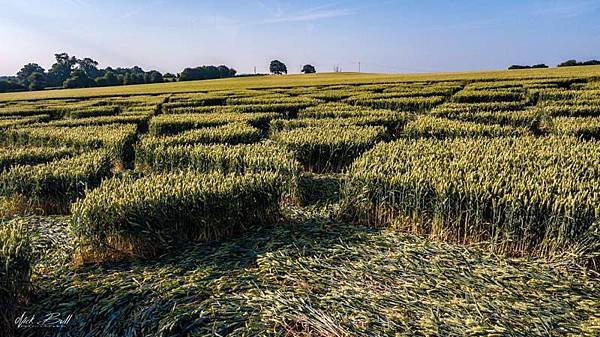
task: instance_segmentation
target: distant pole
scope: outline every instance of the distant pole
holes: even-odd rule
[[[361,63],[359,60],[358,65],[358,71],[360,74],[361,70]]]
[[[254,74],[256,74],[256,66],[254,66]]]

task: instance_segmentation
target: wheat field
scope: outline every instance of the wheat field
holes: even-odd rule
[[[250,77],[200,81],[0,94],[0,285],[0,331],[37,336],[41,331],[14,326],[19,312],[56,312],[73,315],[64,336],[358,336],[600,336],[600,66],[547,69],[402,75],[347,73]]]

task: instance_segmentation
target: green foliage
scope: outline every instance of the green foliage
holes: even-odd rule
[[[43,84],[45,71],[42,67],[35,63],[29,63],[22,67],[22,69],[15,75],[21,85],[25,87],[30,88],[30,90],[37,90],[42,89],[44,87],[37,89],[38,85]],[[35,81],[34,86],[35,89],[31,89],[32,84],[32,80]],[[32,79],[33,74],[40,74],[33,78]],[[41,76],[41,78],[38,77]]]
[[[556,66],[558,67],[562,67],[579,66],[585,66],[600,65],[600,61],[596,60],[591,60],[583,62],[578,62],[575,60],[570,60],[563,62]]]
[[[15,91],[20,91],[27,90],[25,89],[27,88],[20,84],[13,81],[0,80],[0,93],[10,92]]]
[[[272,74],[280,75],[283,74],[287,74],[287,68],[285,64],[278,60],[272,60],[270,64],[269,69]]]
[[[55,55],[56,61],[48,72],[48,76],[50,80],[51,85],[56,87],[63,86],[64,82],[70,77],[73,69],[77,62],[77,57],[71,57],[66,53],[60,53]]]
[[[316,73],[316,71],[315,67],[309,64],[305,64],[307,65],[304,65],[301,71],[302,73],[307,74],[311,74]]]
[[[507,69],[510,70],[515,70],[526,69],[547,68],[549,67],[545,64],[535,64],[535,65],[528,66],[530,65],[512,65]]]
[[[115,73],[111,71],[106,71],[108,72],[105,72],[104,76],[96,78],[95,81],[95,85],[98,86],[114,86],[123,84],[119,78]]]
[[[185,68],[179,75],[179,81],[183,81],[202,80],[222,78],[232,77],[236,75],[236,70],[223,65],[217,66],[202,66],[194,68]]]
[[[161,73],[155,70],[153,70],[144,74],[145,83],[162,83],[163,81],[163,77]]]
[[[44,89],[46,85],[46,81],[45,76],[43,73],[37,72],[33,72],[28,78],[28,83],[29,83],[28,87],[30,91],[40,90]]]
[[[65,88],[85,88],[94,86],[95,82],[82,70],[77,69],[71,73],[71,77],[64,81],[63,86]]]

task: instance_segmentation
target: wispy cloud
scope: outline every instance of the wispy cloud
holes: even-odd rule
[[[145,12],[154,7],[164,4],[166,2],[163,0],[157,0],[136,8],[128,12],[124,13],[121,17],[123,19],[131,18],[132,17],[137,16]],[[83,0],[69,0],[72,1],[85,1]]]
[[[256,0],[256,3],[265,10],[270,13],[270,15],[275,17],[279,17],[283,16],[283,11],[282,6],[280,2],[276,0],[272,3],[268,4],[263,1],[264,0]]]
[[[486,19],[460,22],[460,23],[441,25],[437,25],[425,27],[422,31],[438,31],[459,30],[466,31],[471,30],[475,30],[490,26],[498,25],[503,24],[510,21],[506,19],[493,18],[489,18],[491,19]]]
[[[342,9],[323,9],[315,10],[311,12],[303,13],[297,15],[285,16],[278,17],[270,19],[264,20],[263,23],[274,23],[297,22],[307,22],[319,20],[335,18],[340,17],[353,15],[358,14],[356,10],[348,8],[344,8]]]
[[[66,3],[73,6],[83,7],[91,5],[85,0],[65,0]]]
[[[344,6],[344,2],[348,2],[347,0],[335,1],[308,8],[294,8],[292,12],[289,8],[285,8],[280,0],[255,0],[257,4],[267,12],[270,17],[261,21],[249,23],[250,25],[257,24],[274,24],[281,23],[310,22],[331,19],[342,17],[357,15],[363,11],[371,8],[389,4],[394,2],[394,0],[385,0],[378,2],[374,2],[361,6]]]
[[[336,7],[340,5],[340,2],[338,1],[335,2],[327,3],[304,10],[303,13],[311,13],[324,10],[330,9]]]
[[[566,2],[560,2],[552,4],[544,4],[544,8],[533,11],[532,15],[541,16],[553,16],[563,18],[573,18],[578,17],[582,15],[587,14],[595,10],[600,9],[600,2],[591,0],[573,0]]]

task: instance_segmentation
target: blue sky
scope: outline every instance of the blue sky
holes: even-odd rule
[[[184,67],[208,64],[227,64],[244,73],[250,73],[256,65],[258,72],[266,72],[271,59],[279,59],[286,63],[290,72],[298,72],[304,63],[315,64],[318,71],[331,71],[336,63],[345,71],[356,71],[360,60],[364,72],[419,72],[500,69],[512,64],[546,63],[552,65],[569,58],[585,59],[600,58],[600,0],[469,1],[397,0],[380,1],[330,0],[319,1],[249,0],[245,1],[113,0],[0,0],[0,74],[14,74],[24,63],[35,62],[47,68],[52,64],[54,53],[64,52],[81,57],[91,57],[99,61],[101,66],[141,66],[145,69],[157,69],[163,72],[180,72]]]

